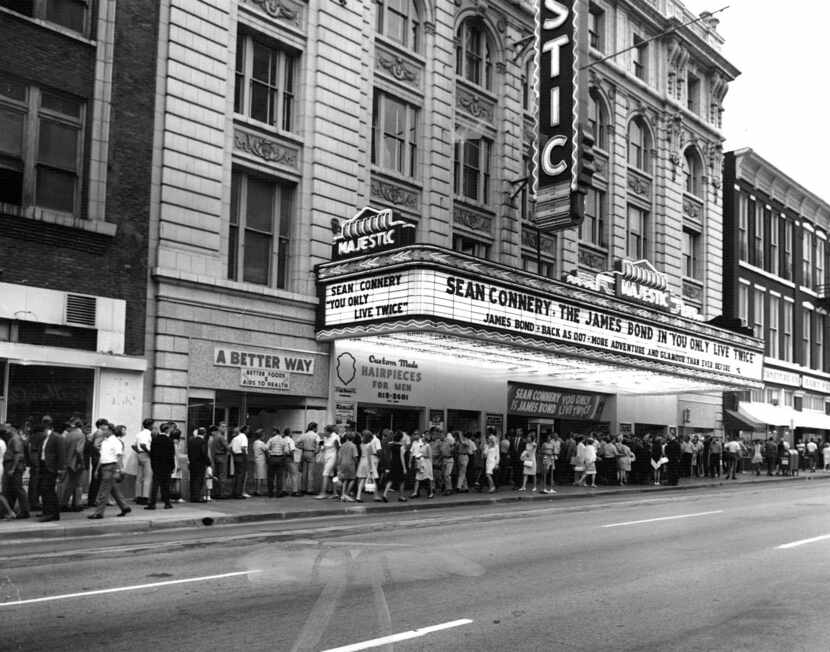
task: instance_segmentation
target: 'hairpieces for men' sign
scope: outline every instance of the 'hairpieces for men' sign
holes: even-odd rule
[[[536,56],[539,92],[537,189],[536,224],[540,229],[550,230],[574,226],[577,217],[572,210],[571,195],[576,192],[578,169],[577,89],[576,8],[576,0],[540,0],[537,22],[537,49]]]

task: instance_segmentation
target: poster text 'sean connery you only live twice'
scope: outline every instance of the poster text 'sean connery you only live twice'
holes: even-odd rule
[[[589,305],[581,305],[456,274],[432,269],[415,269],[332,283],[325,287],[325,327],[331,327],[408,317],[430,317],[494,329],[671,364],[690,369],[755,380],[762,377],[762,357],[755,352],[707,337],[668,327]]]

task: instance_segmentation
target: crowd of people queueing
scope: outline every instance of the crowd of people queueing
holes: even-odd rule
[[[230,429],[223,423],[195,429],[185,441],[175,423],[145,419],[131,447],[136,459],[135,503],[154,510],[159,497],[167,510],[189,493],[190,501],[312,495],[319,499],[331,497],[346,502],[362,502],[368,493],[377,501],[387,501],[393,490],[399,501],[475,490],[493,492],[501,488],[553,494],[557,485],[583,486],[641,484],[676,485],[681,478],[710,477],[736,478],[743,471],[789,476],[804,471],[830,470],[830,442],[821,445],[814,439],[790,444],[775,439],[744,441],[734,435],[726,440],[712,435],[612,435],[595,431],[587,434],[526,433],[518,427],[502,434],[491,428],[481,432],[444,431],[437,427],[409,433],[387,429],[376,432],[333,426],[308,425],[305,431],[252,429],[244,425]],[[59,520],[61,512],[94,509],[88,518],[101,519],[108,505],[118,505],[120,517],[131,511],[118,485],[124,476],[126,427],[100,418],[92,428],[74,417],[57,429],[48,415],[36,427],[30,419],[21,428],[0,423],[0,456],[3,460],[0,517],[26,519],[39,509],[41,521]]]

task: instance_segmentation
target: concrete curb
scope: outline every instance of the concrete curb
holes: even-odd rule
[[[388,503],[350,504],[335,508],[274,511],[202,517],[188,517],[178,520],[132,520],[128,517],[99,525],[79,524],[52,526],[20,532],[5,532],[0,535],[0,543],[11,543],[21,541],[76,538],[100,535],[127,534],[198,528],[208,529],[212,526],[277,521],[376,514],[425,511],[456,507],[486,506],[523,502],[551,502],[572,499],[583,500],[611,496],[687,491],[728,486],[733,487],[825,479],[830,480],[830,475],[810,475],[790,477],[744,479],[733,482],[722,480],[690,485],[664,486],[657,487],[640,485],[605,489],[576,494],[568,493],[551,495],[513,492],[498,494],[484,498],[428,501],[424,500]]]

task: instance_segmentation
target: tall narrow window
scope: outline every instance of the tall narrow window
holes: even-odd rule
[[[633,34],[633,47],[631,51],[632,61],[632,69],[635,76],[643,81],[647,81],[647,69],[648,45],[645,39],[637,34]]]
[[[699,279],[700,275],[699,264],[699,247],[700,237],[698,233],[690,229],[684,228],[682,234],[682,261],[683,275],[689,278]]]
[[[387,38],[412,51],[420,52],[421,24],[417,6],[414,0],[377,0],[376,31]]]
[[[411,178],[416,175],[417,159],[417,133],[418,111],[412,106],[385,93],[376,90],[374,95],[373,120],[372,163]]]
[[[744,283],[739,283],[738,290],[738,316],[741,322],[742,326],[747,327],[749,326],[749,302],[750,286]]]
[[[26,147],[24,139],[24,131],[28,116],[29,95],[27,86],[9,78],[0,77],[0,202],[17,205],[22,203],[24,180],[24,160],[26,156]]]
[[[753,264],[760,268],[764,268],[764,245],[765,239],[763,213],[763,205],[759,202],[750,202],[754,208],[753,213]]]
[[[769,300],[769,318],[768,331],[766,341],[766,355],[773,358],[779,358],[780,354],[780,334],[779,330],[780,316],[780,300],[778,296],[770,295]]]
[[[802,312],[802,335],[801,358],[800,363],[805,367],[810,367],[811,365],[812,320],[812,311],[808,309],[804,309]]]
[[[801,284],[806,287],[812,287],[813,283],[813,234],[805,228],[802,235],[802,273]]]
[[[479,19],[471,18],[464,21],[461,25],[457,36],[456,57],[456,73],[468,81],[489,90],[493,88],[493,62],[491,45],[483,22]]]
[[[783,303],[783,327],[782,350],[782,359],[789,362],[793,362],[793,331],[794,307],[792,302],[785,300]]]
[[[594,145],[597,149],[604,150],[608,150],[607,135],[608,119],[604,104],[596,90],[592,89],[589,95],[588,114],[587,118],[589,131],[594,140]]]
[[[531,57],[526,60],[523,68],[521,81],[522,87],[522,106],[525,111],[529,111],[533,109],[534,95],[534,59]]]
[[[588,31],[590,47],[600,51],[604,51],[604,11],[594,3],[589,3],[588,26]]]
[[[606,247],[606,221],[605,192],[594,188],[588,188],[585,198],[584,218],[580,230],[580,237],[582,241],[601,247]]]
[[[813,336],[813,345],[814,349],[812,359],[812,368],[824,371],[824,332],[826,325],[825,315],[817,313],[815,317],[815,328]]]
[[[237,50],[234,97],[234,111],[258,121],[278,128],[285,131],[293,131],[295,127],[296,71],[299,56],[293,51],[281,45],[240,33],[237,42]]]
[[[635,118],[629,124],[628,130],[627,155],[628,165],[639,170],[650,173],[651,169],[651,141],[649,133],[644,121],[640,118]]]
[[[702,166],[700,158],[697,152],[694,148],[690,147],[685,150],[684,154],[685,168],[684,166],[685,180],[685,188],[686,192],[699,198],[702,193]]]
[[[793,253],[794,231],[794,224],[791,222],[782,214],[781,219],[783,224],[784,234],[784,255],[783,266],[781,276],[788,280],[793,280]]]
[[[293,190],[291,186],[280,184],[272,180],[235,170],[232,176],[228,261],[228,277],[233,280],[281,288],[287,287]]]
[[[743,261],[748,261],[748,215],[749,199],[745,194],[740,193],[738,203],[738,233],[739,259]]]
[[[765,291],[755,288],[753,295],[753,334],[755,338],[763,339],[765,335],[765,331],[764,327],[765,321],[764,317],[765,309]]]
[[[483,137],[476,139],[470,139],[455,143],[454,154],[454,185],[456,193],[473,200],[486,203],[489,195],[491,156],[491,141]]]
[[[824,289],[826,284],[825,273],[825,261],[826,241],[817,235],[815,236],[815,270],[814,287],[817,289]]]
[[[687,74],[687,108],[692,112],[699,115],[701,106],[700,97],[700,87],[701,89],[700,79],[696,76],[692,74]]]
[[[779,241],[780,237],[779,230],[779,222],[768,207],[765,207],[764,214],[764,221],[769,224],[769,242],[768,271],[777,276],[780,268],[780,258]]]
[[[631,259],[638,260],[648,258],[648,240],[649,218],[648,211],[635,206],[629,205],[627,213],[628,221],[627,256]]]

